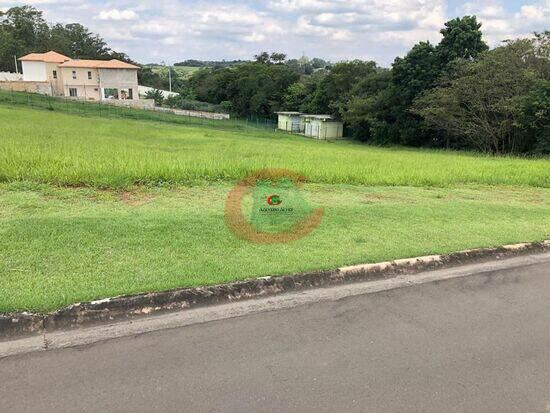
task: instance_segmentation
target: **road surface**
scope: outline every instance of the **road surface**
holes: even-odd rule
[[[14,356],[0,360],[0,412],[161,412],[285,412],[289,411],[450,412],[550,412],[550,262],[460,278],[278,310],[100,342],[92,345]]]

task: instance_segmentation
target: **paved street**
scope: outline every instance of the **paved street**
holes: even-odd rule
[[[545,263],[347,298],[184,327],[102,342],[88,346],[15,356],[0,360],[0,412],[149,412],[156,411],[185,412],[197,411],[214,412],[357,411],[382,412],[550,412],[550,263]]]

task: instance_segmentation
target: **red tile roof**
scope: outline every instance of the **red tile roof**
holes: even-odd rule
[[[50,51],[45,53],[30,53],[18,59],[21,61],[40,61],[50,63],[62,63],[71,60],[70,58],[54,51]]]
[[[119,69],[139,69],[139,67],[116,59],[106,60],[99,60],[71,59],[68,57],[54,51],[50,51],[45,53],[31,53],[18,59],[22,61],[38,61],[50,63],[60,63],[59,67],[90,68]]]
[[[60,67],[87,68],[92,68],[115,69],[139,69],[139,67],[116,59],[106,60],[83,60],[70,60],[65,62],[60,65]]]

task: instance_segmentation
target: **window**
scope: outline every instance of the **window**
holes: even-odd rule
[[[120,89],[119,92],[119,98],[122,100],[132,100],[133,98],[133,90],[130,88],[126,89]]]
[[[69,88],[69,93],[70,97],[77,97],[77,88]]]
[[[107,99],[114,99],[118,100],[119,98],[119,93],[118,89],[114,88],[105,88],[104,91],[104,98]]]
[[[74,79],[78,78],[76,76],[76,71],[73,70],[72,73],[72,78]]]
[[[53,70],[53,79],[57,79],[57,71],[55,70]]]
[[[88,71],[88,79],[91,80],[92,78],[92,72],[90,71]]]

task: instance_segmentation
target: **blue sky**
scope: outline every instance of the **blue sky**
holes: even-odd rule
[[[303,53],[310,57],[321,57],[334,61],[353,58],[372,59],[385,66],[389,65],[396,56],[402,55],[416,42],[424,40],[438,42],[440,29],[445,21],[464,14],[475,14],[481,20],[486,41],[493,47],[504,39],[525,36],[532,32],[550,28],[550,0],[486,0],[467,2],[451,0],[275,0],[253,1],[127,0],[39,0],[32,2],[0,0],[0,10],[17,5],[30,4],[44,11],[45,18],[51,22],[80,22],[101,35],[113,49],[127,53],[141,63],[165,61],[171,63],[191,58],[202,59],[220,59],[249,58],[261,50],[285,52],[291,57],[300,57]]]

